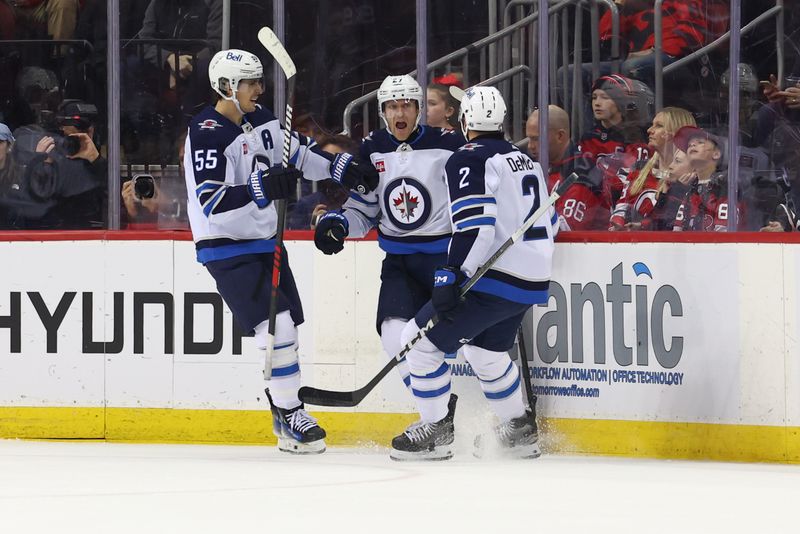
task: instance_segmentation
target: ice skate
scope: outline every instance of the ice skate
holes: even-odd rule
[[[304,410],[303,405],[290,409],[286,409],[275,406],[267,390],[267,396],[270,402],[273,421],[273,431],[278,440],[278,450],[294,454],[319,454],[325,452],[326,448],[325,442],[326,432],[318,425],[317,420]]]
[[[478,458],[495,454],[502,457],[519,458],[536,458],[542,455],[538,442],[538,431],[534,411],[527,410],[525,415],[502,423],[496,426],[491,433],[476,436],[474,454]]]
[[[409,426],[403,433],[392,440],[392,450],[389,458],[399,461],[420,460],[430,461],[437,460],[447,460],[453,456],[452,447],[454,440],[454,415],[457,399],[456,394],[451,394],[449,399],[447,415],[440,421],[433,423],[426,423],[419,421]]]

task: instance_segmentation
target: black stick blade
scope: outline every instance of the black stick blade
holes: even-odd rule
[[[298,394],[300,401],[304,403],[321,406],[338,407],[353,407],[360,403],[363,397],[357,399],[355,395],[359,392],[333,391],[323,390],[306,386],[299,388]]]

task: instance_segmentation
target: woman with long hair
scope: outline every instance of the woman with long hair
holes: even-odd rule
[[[671,223],[674,218],[674,213],[670,214],[665,211],[672,211],[672,203],[667,201],[665,194],[675,182],[679,184],[673,194],[678,193],[687,177],[669,171],[677,150],[674,143],[674,135],[682,126],[696,126],[696,121],[690,112],[682,108],[668,106],[654,116],[651,127],[647,130],[649,146],[654,150],[653,156],[640,168],[634,170],[630,173],[627,187],[622,197],[615,207],[610,220],[610,230],[635,230],[640,229],[655,230],[664,228],[660,222]]]

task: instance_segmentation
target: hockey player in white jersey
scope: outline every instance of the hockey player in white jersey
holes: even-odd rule
[[[499,421],[491,435],[476,438],[476,453],[484,452],[489,442],[510,456],[530,458],[540,456],[534,410],[524,402],[519,371],[508,355],[523,317],[532,305],[547,302],[557,216],[552,206],[525,234],[524,238],[509,248],[464,297],[460,298],[460,286],[480,268],[539,206],[548,195],[544,175],[540,166],[503,138],[502,127],[507,108],[499,91],[490,87],[473,87],[466,91],[461,104],[462,129],[468,141],[446,163],[446,172],[450,203],[449,211],[454,231],[445,264],[436,270],[431,302],[424,306],[404,330],[401,342],[408,342],[435,313],[440,319],[406,356],[411,375],[411,388],[422,419],[393,440],[391,458],[398,460],[451,458],[454,435],[454,404],[450,399],[450,370],[443,355],[463,347],[463,353],[477,375],[483,392]]]
[[[330,212],[321,217],[316,227],[315,245],[326,254],[335,254],[342,250],[345,237],[362,237],[374,227],[378,227],[379,246],[387,253],[382,265],[381,284],[376,324],[385,351],[390,359],[401,350],[400,336],[405,325],[431,297],[432,277],[436,267],[444,262],[451,235],[451,229],[444,172],[445,162],[464,141],[460,133],[421,125],[424,97],[421,87],[411,76],[387,76],[378,90],[377,99],[386,128],[372,132],[362,143],[360,153],[362,160],[370,160],[379,173],[379,184],[375,192],[365,195],[352,193],[340,212]],[[402,361],[398,369],[406,386],[410,385],[407,367]]]
[[[297,180],[303,177],[314,180],[334,178],[347,187],[371,190],[377,185],[377,173],[368,165],[349,159],[339,159],[316,148],[314,141],[292,132],[289,168],[281,166],[283,137],[282,126],[272,113],[255,102],[264,92],[262,64],[256,55],[240,50],[223,50],[214,55],[209,66],[210,85],[220,97],[215,105],[207,107],[191,120],[185,146],[186,183],[189,194],[188,212],[199,261],[204,264],[215,280],[218,290],[244,332],[255,333],[257,347],[266,355],[271,274],[277,226],[277,212],[273,201],[288,198],[295,189]],[[280,281],[272,372],[265,382],[271,406],[274,430],[281,450],[297,453],[319,453],[325,450],[325,432],[304,409],[297,396],[300,383],[296,326],[303,322],[303,312],[288,258],[284,255]]]

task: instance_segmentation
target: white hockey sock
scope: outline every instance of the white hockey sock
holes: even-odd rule
[[[512,362],[507,352],[497,352],[466,344],[463,348],[465,357],[476,373],[485,396],[489,402],[490,407],[497,416],[504,421],[523,416],[525,412],[525,405],[522,391],[520,374],[517,365]]]
[[[397,318],[390,318],[384,320],[381,325],[381,341],[386,354],[387,360],[393,358],[399,353],[403,346],[401,342],[401,336],[404,328],[409,321]],[[411,382],[407,361],[402,361],[396,367],[404,384],[410,388]]]
[[[272,361],[272,378],[265,381],[265,386],[269,391],[275,405],[281,408],[291,409],[301,404],[297,394],[300,386],[300,372],[297,348],[297,331],[289,311],[279,313],[276,317],[276,324],[274,346]],[[268,321],[264,321],[255,328],[258,347],[266,357],[266,338],[268,330]]]
[[[427,423],[439,422],[447,415],[447,408],[451,386],[451,373],[450,366],[444,362],[444,353],[426,338],[421,338],[409,352],[406,357],[410,371],[411,381],[411,389],[422,420]],[[419,329],[413,321],[409,321],[404,330],[402,340],[410,340]]]

